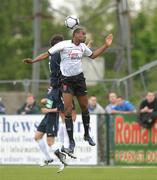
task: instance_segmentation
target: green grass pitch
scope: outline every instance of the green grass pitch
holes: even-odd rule
[[[95,166],[79,167],[80,166],[75,167],[71,166],[66,168],[65,169],[62,173],[56,173],[58,169],[59,168],[51,166],[47,167],[29,166],[0,166],[0,180],[157,180],[157,167],[134,167],[130,168],[124,167],[99,167]]]

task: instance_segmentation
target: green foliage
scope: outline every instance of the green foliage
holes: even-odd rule
[[[97,99],[100,104],[104,107],[105,95],[105,84],[101,84],[103,83],[99,84],[95,85],[97,86],[92,86],[88,87],[88,95],[89,97],[95,95],[93,96],[97,96]]]
[[[132,25],[131,23],[132,31],[132,44],[133,46],[132,51],[133,67],[137,69],[137,67],[141,66],[151,61],[156,59],[157,55],[157,32],[156,28],[157,24],[157,13],[155,8],[149,15],[149,11],[145,11],[145,9],[139,13],[137,17],[138,18],[132,19]],[[148,9],[150,8],[148,7],[147,7]]]
[[[26,66],[22,63],[22,59],[33,56],[33,48],[34,44],[33,31],[33,0],[0,0],[0,23],[1,21],[0,32],[1,36],[0,47],[1,61],[0,61],[1,71],[0,78],[1,80],[14,79],[22,79],[31,78],[32,72],[32,66]],[[56,33],[63,33],[63,35],[68,36],[64,29],[64,27],[54,21],[53,16],[53,12],[48,11],[49,4],[49,0],[41,1],[41,41],[42,47],[49,47],[49,41],[51,36]],[[44,73],[41,69],[41,78],[44,77]]]
[[[33,56],[33,46],[34,42],[33,33],[33,0],[0,0],[0,23],[1,21],[0,32],[1,37],[0,46],[0,52],[1,56],[0,65],[1,67],[0,80],[17,79],[24,79],[28,78],[31,79],[32,73],[32,66],[26,66],[22,64],[22,59]],[[157,59],[157,1],[155,0],[149,1],[142,1],[142,10],[136,15],[138,16],[131,17],[131,34],[132,56],[132,65],[134,70],[136,70],[141,66],[154,60]],[[111,5],[116,1],[103,0],[95,1],[91,0],[85,1],[82,0],[78,11],[81,24],[86,27],[88,32],[90,32],[89,36],[94,40],[93,48],[98,47],[103,43],[106,35],[111,32],[114,34],[114,39],[112,47],[116,47],[117,18],[115,6]],[[48,49],[50,39],[53,34],[60,33],[64,35],[66,40],[69,36],[69,32],[58,19],[54,17],[54,12],[49,9],[49,0],[45,0],[40,2],[42,6],[41,15],[41,44],[42,48],[41,52]],[[116,53],[105,53],[103,55],[106,60],[105,65],[106,66],[104,78],[115,78],[124,77],[126,74],[126,64],[123,64],[123,68],[118,76],[115,72],[114,67],[118,52]],[[103,84],[103,83],[93,87],[88,87],[89,96],[93,94],[97,95],[98,100],[101,105],[105,105],[103,96],[112,88],[112,84]],[[130,96],[130,98],[136,101],[136,97],[142,92],[139,78],[137,78],[133,88],[135,91],[134,96]],[[154,70],[151,75],[147,77],[148,87],[154,89],[156,86],[156,75]],[[43,79],[47,78],[44,68],[41,68],[40,78]],[[47,60],[41,64],[41,67],[47,67]],[[62,11],[66,10],[67,15],[69,10],[63,8]]]
[[[94,46],[96,47],[101,46],[104,41],[105,37],[110,33],[114,33],[115,25],[116,20],[115,22],[116,15],[114,14],[117,12],[112,10],[113,7],[111,6],[112,2],[113,1],[105,0],[96,1],[95,0],[94,5],[92,0],[90,0],[86,2],[84,1],[82,4],[80,17],[82,25],[86,27],[92,38],[94,42]],[[108,27],[111,26],[111,27],[109,30]]]

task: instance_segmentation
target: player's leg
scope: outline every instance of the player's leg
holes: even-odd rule
[[[65,161],[66,157],[66,155],[62,153],[60,149],[61,149],[61,146],[59,142],[55,142],[55,140],[54,142],[55,138],[57,135],[58,129],[59,117],[59,113],[57,112],[55,113],[48,113],[47,126],[46,125],[47,140],[51,140],[48,142],[52,150],[57,157],[60,161],[62,163],[65,165],[67,165]],[[51,141],[52,139],[53,141]],[[52,147],[51,145],[52,143]]]
[[[61,141],[62,146],[61,148],[61,152],[65,153],[66,154],[70,157],[76,159],[76,157],[71,151],[70,149],[69,151],[69,139],[66,128],[65,123],[65,118],[63,110],[61,113],[60,111],[60,116],[62,120],[59,126],[58,135],[58,139],[60,143]]]
[[[61,163],[59,166],[59,168],[57,172],[58,173],[62,172],[64,170],[65,166],[65,165]]]
[[[64,145],[64,128],[63,130],[64,126],[64,123],[62,122],[60,122],[58,132],[58,141],[62,144],[60,145]]]
[[[78,101],[82,112],[82,118],[84,129],[84,133],[85,131],[84,136],[84,140],[87,141],[88,141],[88,142],[91,146],[95,146],[95,143],[90,136],[89,133],[90,117],[88,110],[88,100],[87,95],[82,95],[84,96],[77,96]]]
[[[63,126],[63,130],[64,142],[63,144],[65,148],[68,148],[69,146],[69,139],[66,128],[65,122],[61,125]]]
[[[69,139],[66,128],[65,123],[65,115],[63,111],[60,111],[61,122],[59,126],[58,135],[59,142],[61,142],[62,146],[64,146],[66,148],[70,147],[69,146]]]
[[[72,113],[72,103],[73,95],[69,93],[63,93],[64,105],[65,115],[65,119],[66,129],[68,134],[69,140],[69,148],[71,151],[72,152],[74,151],[75,143],[73,136],[73,128]]]
[[[36,132],[35,131],[35,136],[34,138],[36,142],[37,142],[39,147],[41,151],[44,155],[45,157],[45,161],[53,160],[52,159],[50,155],[46,144],[43,138],[44,135],[46,130],[45,129],[46,125],[45,127],[46,115],[39,125]]]
[[[78,78],[77,81],[78,81],[75,86],[75,90],[74,93],[76,96],[80,106],[82,113],[82,119],[84,127],[85,134],[84,135],[84,140],[85,140],[86,142],[87,140],[90,145],[94,146],[95,144],[89,134],[89,130],[90,118],[88,110],[88,101],[87,92],[87,88],[85,80],[83,73],[81,73]]]
[[[63,142],[64,143],[63,129],[62,122],[63,122],[65,118],[64,113],[64,104],[62,94],[61,87],[59,87],[56,89],[55,96],[56,106],[59,112],[59,116],[61,117],[61,121],[60,125],[58,122],[58,140],[62,146]],[[59,117],[58,118],[59,120]]]

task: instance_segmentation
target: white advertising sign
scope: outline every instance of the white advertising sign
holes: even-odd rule
[[[34,134],[38,125],[42,119],[44,115],[1,115],[0,118],[0,164],[35,164],[39,164],[43,160],[43,156],[39,149],[38,145],[34,139]],[[91,126],[90,133],[95,142],[96,142],[96,146],[90,146],[87,142],[83,140],[84,130],[82,122],[81,115],[77,115],[76,123],[75,121],[74,126],[74,136],[76,144],[75,153],[78,159],[72,159],[67,156],[67,163],[73,165],[97,165],[97,123],[95,115],[91,115],[90,128]],[[57,158],[55,158],[54,164],[58,164]]]

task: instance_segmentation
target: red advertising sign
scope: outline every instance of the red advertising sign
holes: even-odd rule
[[[114,133],[115,153],[115,164],[120,165],[156,165],[157,163],[157,122],[155,123],[151,129],[146,129],[140,126],[138,122],[137,123],[137,118],[135,114],[132,114],[128,115],[116,115],[114,118]]]

